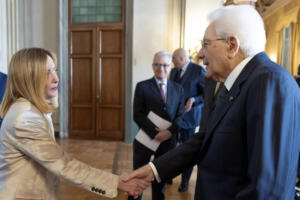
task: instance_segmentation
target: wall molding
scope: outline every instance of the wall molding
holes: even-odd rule
[[[60,93],[59,102],[59,137],[62,138],[66,138],[69,136],[68,133],[68,78],[68,0],[59,0],[59,64],[60,68],[59,71],[60,71],[59,76],[60,81],[59,88]]]

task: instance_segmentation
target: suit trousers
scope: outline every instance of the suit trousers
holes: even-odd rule
[[[195,129],[195,128],[191,129],[182,129],[180,130],[178,140],[179,138],[179,143],[183,143],[187,141],[188,139],[194,135]],[[188,184],[193,170],[193,167],[192,167],[190,168],[189,168],[183,171],[181,178],[181,183],[186,184]]]
[[[134,170],[139,168],[149,163],[150,159],[153,154],[155,158],[156,158],[162,155],[175,147],[175,142],[168,141],[162,142],[156,152],[154,152],[146,147],[142,144],[135,140],[134,139],[133,146],[133,166]],[[155,180],[154,180],[151,185],[152,185],[152,200],[164,200],[165,198],[164,194],[165,188],[166,186],[165,181],[163,181],[159,183]],[[134,199],[131,195],[130,197],[129,195],[128,200],[132,200]],[[142,195],[136,199],[141,200],[142,199]]]

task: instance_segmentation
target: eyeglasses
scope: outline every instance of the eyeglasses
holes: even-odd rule
[[[220,40],[225,41],[228,39],[220,38],[216,38],[218,39],[211,40],[207,39],[203,39],[201,42],[201,45],[203,49],[207,49],[208,46],[212,44],[213,41],[219,41]]]
[[[157,63],[153,63],[153,66],[156,67],[162,67],[166,68],[170,66],[172,64],[163,64]]]

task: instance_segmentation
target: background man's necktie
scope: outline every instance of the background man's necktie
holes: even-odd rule
[[[160,92],[163,100],[165,104],[166,102],[166,97],[163,89],[163,85],[165,84],[161,83],[159,84],[160,88],[159,86],[160,90]]]
[[[182,69],[181,69],[177,70],[177,71],[174,81],[178,83],[180,82]]]

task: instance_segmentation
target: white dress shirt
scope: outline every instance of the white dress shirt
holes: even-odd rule
[[[184,65],[181,69],[180,79],[181,78],[182,78],[187,69],[188,66],[190,62],[188,62],[188,63]]]

